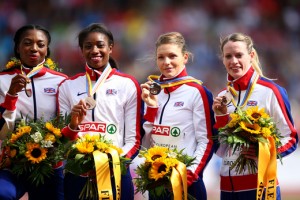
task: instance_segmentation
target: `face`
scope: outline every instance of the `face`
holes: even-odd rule
[[[188,60],[188,54],[183,54],[181,49],[178,45],[174,44],[162,44],[157,48],[156,55],[156,59],[157,65],[160,71],[164,76],[168,78],[172,78],[178,75],[183,69]]]
[[[109,56],[112,52],[112,45],[109,45],[107,36],[101,33],[97,32],[93,32],[88,34],[87,38],[84,40],[82,50],[83,55],[88,65],[93,68],[103,71],[109,60]]]
[[[253,51],[249,53],[245,42],[238,41],[236,42],[229,41],[224,45],[223,50],[223,63],[227,71],[227,73],[235,79],[237,79],[243,76],[248,70],[251,66],[251,61],[254,55]]]
[[[17,47],[17,51],[20,55],[20,59],[23,64],[28,67],[34,67],[41,63],[45,58],[47,54],[48,42],[48,40],[46,36],[43,31],[39,30],[27,30],[22,36],[19,46]]]

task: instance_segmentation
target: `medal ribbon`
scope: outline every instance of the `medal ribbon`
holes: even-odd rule
[[[273,137],[268,137],[268,143],[265,143],[259,142],[259,146],[258,165],[258,170],[257,191],[257,195],[256,199],[261,200],[263,196],[264,187],[265,189],[266,187],[265,198],[265,199],[272,200],[276,200],[277,172],[277,154],[276,149],[275,142]]]
[[[91,78],[90,77],[88,73],[89,72],[86,72],[87,82],[87,87],[88,85],[87,92],[89,97],[93,96],[93,95],[104,82],[112,70],[111,66],[110,65],[109,63],[105,68],[103,72],[102,72],[100,76],[93,87],[92,86]]]
[[[243,108],[246,104],[248,100],[251,95],[256,84],[259,77],[259,73],[258,75],[255,71],[250,81],[250,85],[249,83],[248,86],[240,107]],[[228,88],[227,91],[229,91],[233,96],[237,96],[237,94],[236,90],[232,87],[230,83],[229,84],[227,87]],[[231,101],[236,108],[237,106],[237,104],[233,98],[232,97]]]
[[[175,86],[190,82],[195,82],[201,85],[202,85],[202,83],[201,81],[194,78],[190,76],[186,76],[177,78],[176,79],[168,80],[162,82],[158,81],[160,76],[155,75],[151,75],[146,78],[150,81],[159,83],[161,87],[162,88],[166,88]]]
[[[183,200],[181,199],[187,200],[187,182],[186,165],[181,162],[179,162],[176,167],[174,167],[173,166],[171,175],[170,180],[172,187],[174,198],[174,200]],[[183,194],[183,198],[182,196]]]
[[[121,172],[119,155],[117,151],[118,150],[112,149],[114,148],[109,148],[107,152],[107,153],[103,153],[98,150],[94,151],[93,154],[95,165],[96,176],[98,193],[99,200],[104,199],[114,200],[113,199],[113,195],[111,181],[111,173],[109,165],[109,159],[107,154],[108,152],[112,157],[113,168],[112,168],[115,181],[116,191],[116,199],[120,199],[121,189]]]
[[[36,66],[37,67],[32,68],[32,70],[27,74],[25,75],[29,78],[33,76],[39,72],[43,67],[43,65],[45,61],[44,59],[44,61]],[[21,67],[21,73],[24,74],[25,74],[23,70],[24,66],[22,64]]]

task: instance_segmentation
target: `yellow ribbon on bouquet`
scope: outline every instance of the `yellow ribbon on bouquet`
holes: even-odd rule
[[[187,200],[187,180],[186,165],[181,162],[179,162],[176,167],[173,167],[170,179],[174,196],[174,200],[182,200],[182,195],[184,195],[184,200]]]
[[[267,143],[259,142],[258,168],[257,192],[257,196],[256,198],[257,200],[261,200],[263,196],[264,189],[266,189],[265,194],[265,199],[272,200],[276,200],[277,175],[277,152],[274,139],[273,137],[269,137],[267,138],[268,142]]]
[[[113,199],[113,195],[111,183],[111,173],[109,165],[109,159],[107,153],[103,153],[97,150],[93,152],[93,154],[95,165],[96,175],[98,194],[99,200],[104,199],[114,200]],[[113,149],[114,148],[109,148],[108,152],[111,156],[112,157],[113,169],[113,173],[115,182],[116,190],[116,200],[120,199],[121,189],[120,182],[121,184],[121,176],[120,161],[119,156],[117,150]]]

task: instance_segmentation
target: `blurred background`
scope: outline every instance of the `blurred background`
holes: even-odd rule
[[[300,56],[300,0],[222,0],[138,0],[11,0],[0,0],[0,65],[2,69],[13,54],[13,37],[15,32],[20,26],[30,23],[42,25],[50,31],[52,37],[51,50],[51,57],[67,75],[71,76],[84,70],[84,63],[78,46],[77,35],[82,28],[93,22],[102,22],[111,30],[115,38],[115,44],[112,55],[117,61],[121,70],[134,76],[141,82],[146,81],[147,76],[151,74],[158,74],[153,57],[155,49],[155,41],[160,34],[170,31],[179,31],[184,35],[189,49],[194,55],[194,59],[186,66],[190,75],[202,80],[215,96],[226,84],[225,70],[219,58],[219,38],[233,32],[244,32],[252,37],[262,65],[264,73],[269,78],[277,79],[276,82],[286,88],[291,103],[293,115],[297,129],[300,130],[299,110],[300,94],[300,74],[299,70]],[[279,182],[281,183],[283,200],[289,200],[300,199],[300,174],[298,168],[300,164],[300,149],[284,160],[283,165],[279,165]],[[204,174],[208,192],[208,200],[219,199],[219,180],[218,173],[220,160],[214,155]]]

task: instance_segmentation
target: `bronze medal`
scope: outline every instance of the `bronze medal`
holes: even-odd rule
[[[222,99],[221,104],[223,105],[227,105],[231,102],[233,98],[232,94],[228,91],[227,91],[223,97],[222,95]]]
[[[154,82],[150,84],[150,93],[153,95],[158,95],[160,93],[161,89],[161,88],[160,84],[159,84],[155,82]]]
[[[89,96],[85,98],[84,101],[88,110],[91,110],[95,108],[96,106],[96,101],[90,96]]]

